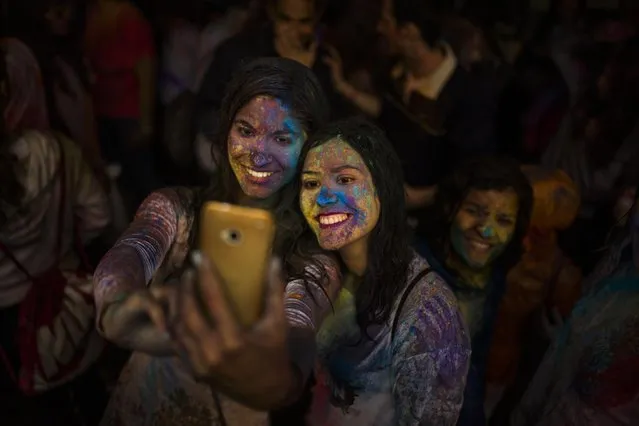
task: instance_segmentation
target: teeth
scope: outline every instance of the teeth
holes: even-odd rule
[[[251,176],[258,178],[265,178],[270,176],[274,173],[272,172],[260,172],[247,168],[246,169],[247,173]]]
[[[480,250],[486,250],[490,248],[490,245],[488,244],[476,241],[472,241],[471,244],[474,247]]]
[[[349,215],[345,214],[333,214],[331,215],[325,215],[319,216],[319,223],[323,225],[331,225],[343,222],[347,220]]]

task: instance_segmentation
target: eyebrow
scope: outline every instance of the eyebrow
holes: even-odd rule
[[[468,200],[463,203],[470,206],[471,206],[480,210],[485,213],[488,209],[484,206],[478,202]],[[498,213],[497,216],[502,219],[505,218],[509,219],[514,220],[516,219],[516,215],[514,215],[507,213]]]
[[[283,129],[279,129],[273,132],[274,135],[299,135],[303,132],[299,132],[292,128],[288,125],[285,122],[285,128]],[[257,127],[253,125],[250,122],[245,119],[241,118],[237,118],[233,121],[237,124],[243,125],[251,128],[254,129]]]
[[[355,166],[349,165],[341,165],[343,166],[338,166],[331,169],[330,172],[333,173],[338,173],[344,170],[354,170],[360,172],[361,172],[361,170]],[[310,170],[304,170],[303,169],[302,174],[311,175],[316,175],[320,173],[321,172]]]
[[[358,167],[351,165],[343,165],[331,169],[331,172],[334,173],[338,173],[344,170],[355,170],[359,172],[361,172],[361,171]]]

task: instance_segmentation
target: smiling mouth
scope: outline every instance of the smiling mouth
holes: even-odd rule
[[[258,182],[262,182],[267,180],[277,172],[273,171],[259,171],[245,166],[243,167],[247,174],[251,179],[252,180]]]
[[[321,214],[317,216],[317,220],[321,228],[328,228],[338,226],[347,221],[353,215],[346,213],[333,213],[329,214]]]
[[[472,239],[468,239],[467,241],[470,247],[475,250],[485,252],[490,250],[492,246],[488,243],[481,241]]]

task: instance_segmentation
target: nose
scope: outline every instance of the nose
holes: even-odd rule
[[[267,165],[272,161],[272,157],[270,155],[263,152],[254,152],[256,151],[252,152],[250,157],[253,165],[258,168],[263,167]]]
[[[491,224],[487,224],[485,223],[480,226],[479,231],[482,237],[488,239],[494,237],[495,233],[494,228]]]
[[[317,204],[321,207],[328,206],[337,203],[337,196],[329,189],[323,186],[320,191],[317,198]]]

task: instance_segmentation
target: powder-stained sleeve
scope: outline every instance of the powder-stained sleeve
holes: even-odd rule
[[[162,263],[174,242],[178,231],[179,216],[182,209],[179,196],[174,189],[165,189],[153,193],[144,201],[138,210],[132,223],[98,265],[93,277],[94,287],[94,293],[98,316],[97,324],[101,324],[100,320],[105,307],[132,292],[144,288]]]
[[[411,425],[452,426],[456,424],[462,405],[471,352],[469,338],[454,296],[437,274],[431,273],[422,279],[411,292],[401,310],[395,337],[392,344],[392,368],[393,386],[392,390],[395,404],[396,425],[406,426]]]

